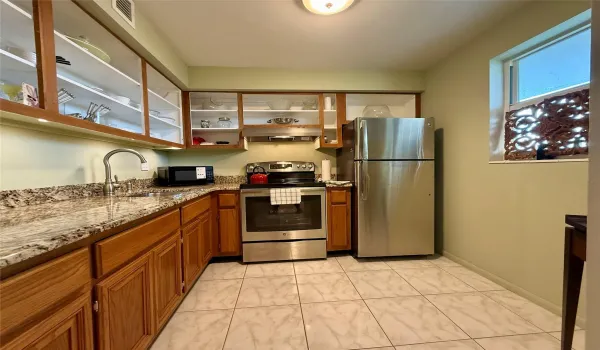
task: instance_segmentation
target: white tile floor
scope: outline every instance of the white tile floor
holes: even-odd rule
[[[270,349],[274,350],[297,349],[323,350],[344,349],[417,350],[560,350],[560,317],[553,314],[446,258],[356,260],[349,255],[325,260],[244,265],[235,262],[211,264],[190,292],[153,346],[152,350],[173,349],[219,350],[224,349]],[[574,350],[584,350],[585,330],[578,330],[575,335]]]

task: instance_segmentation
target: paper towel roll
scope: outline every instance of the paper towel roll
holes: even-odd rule
[[[331,164],[330,160],[322,160],[321,170],[322,176],[322,181],[326,181],[331,180]]]

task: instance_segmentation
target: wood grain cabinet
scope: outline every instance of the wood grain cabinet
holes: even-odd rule
[[[218,254],[225,256],[234,256],[241,255],[241,233],[240,226],[239,203],[239,192],[232,192],[230,193],[222,193],[218,194],[217,224],[218,228]]]
[[[153,321],[154,310],[153,303],[154,299],[152,257],[153,252],[148,252],[143,255],[97,284],[96,288],[98,300],[98,340],[99,348],[103,350],[115,350],[146,349],[155,334]]]
[[[185,290],[187,291],[206,266],[212,257],[212,246],[211,231],[212,227],[211,218],[211,211],[207,210],[194,221],[183,229],[183,248],[184,252],[183,256],[184,266],[183,265]]]
[[[327,189],[327,209],[328,225],[327,248],[328,251],[350,250],[351,246],[351,193],[350,189]]]
[[[2,350],[32,349],[59,350],[82,350],[93,349],[93,333],[91,303],[91,294],[88,292],[67,305],[59,309],[9,343],[2,346]]]
[[[155,308],[158,328],[161,328],[169,318],[172,313],[178,305],[183,293],[182,286],[182,258],[181,249],[182,245],[179,231],[177,231],[169,238],[152,250],[154,263],[153,263],[155,286]]]

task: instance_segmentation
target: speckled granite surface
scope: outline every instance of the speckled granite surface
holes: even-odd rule
[[[134,193],[147,192],[166,192],[172,195],[152,197],[128,197],[123,195],[112,197],[102,197],[102,184],[90,184],[8,191],[0,191],[0,268],[14,264],[121,225],[218,190],[239,190],[239,184],[245,182],[245,176],[215,176],[215,185],[182,187],[154,187],[152,179],[132,180],[134,185]],[[327,184],[327,187],[351,187],[352,185]]]
[[[217,190],[239,190],[239,184],[217,184],[206,186],[170,188],[152,188],[153,191],[174,193],[172,195],[153,197],[133,197],[117,196],[113,197],[93,196],[19,207],[0,210],[0,268],[20,262],[60,247],[116,227]]]

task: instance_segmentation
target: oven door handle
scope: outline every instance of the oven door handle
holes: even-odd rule
[[[256,197],[257,196],[262,196],[266,197],[270,196],[270,189],[241,189],[240,191],[241,195],[248,195]],[[308,194],[313,194],[319,192],[318,194],[325,194],[327,188],[323,187],[303,187],[299,189],[301,195]]]

